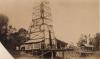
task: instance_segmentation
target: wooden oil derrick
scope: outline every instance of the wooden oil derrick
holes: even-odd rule
[[[50,9],[51,10],[49,7],[49,2],[44,1],[40,3],[40,5],[34,8],[33,7],[32,19],[32,23],[30,27],[29,28],[29,35],[31,39],[39,41],[37,40],[41,40],[42,41],[41,45],[42,43],[42,48],[44,49],[53,48],[51,47],[55,46],[55,38],[53,28],[52,29],[53,25],[52,26],[51,22],[52,24],[51,15]]]

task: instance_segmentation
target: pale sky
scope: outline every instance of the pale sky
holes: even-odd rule
[[[100,0],[49,0],[50,2],[51,10],[52,14],[52,18],[54,27],[55,34],[57,38],[63,41],[70,42],[68,41],[74,42],[76,43],[79,39],[81,33],[86,33],[84,34],[93,33],[93,34],[99,31],[99,3],[98,1]],[[32,8],[37,5],[40,1],[43,1],[41,0],[0,0],[0,13],[7,15],[9,18],[9,24],[10,24],[17,28],[21,28],[22,27],[27,29],[30,24],[32,20]]]

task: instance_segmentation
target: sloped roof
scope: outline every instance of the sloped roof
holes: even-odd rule
[[[93,45],[87,44],[83,44],[87,47],[95,47]]]
[[[31,39],[25,42],[25,44],[27,44],[38,43],[44,41],[43,39]]]
[[[57,42],[65,44],[69,44],[68,43],[63,41],[56,38]]]

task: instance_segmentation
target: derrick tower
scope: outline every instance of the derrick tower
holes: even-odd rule
[[[51,17],[51,11],[50,13],[51,10],[49,6],[49,2],[45,1],[43,1],[43,3],[42,1],[38,7],[37,5],[34,9],[33,7],[32,20],[32,22],[29,28],[30,32],[29,30],[29,35],[32,40],[34,40],[41,41],[43,46],[43,48],[50,48],[54,47],[56,42],[55,43],[55,38],[53,29],[52,26],[53,28]]]

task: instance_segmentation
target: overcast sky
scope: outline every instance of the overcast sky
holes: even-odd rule
[[[50,6],[52,10],[51,9],[52,13],[52,16],[54,27],[55,34],[57,38],[67,42],[71,41],[76,43],[79,39],[81,33],[86,33],[84,34],[93,33],[93,34],[99,31],[99,10],[98,12],[99,8],[99,3],[98,1],[100,0],[50,0]],[[41,0],[0,0],[0,13],[7,15],[9,18],[9,24],[13,25],[14,27],[19,28],[23,27],[27,29],[31,22],[32,18],[32,8],[37,5],[40,1],[43,1]]]

